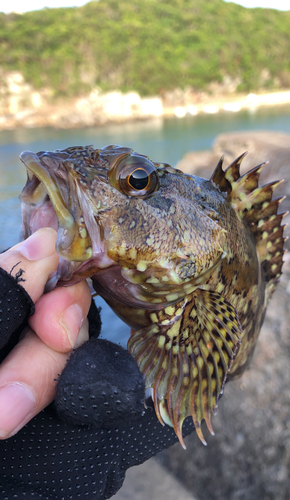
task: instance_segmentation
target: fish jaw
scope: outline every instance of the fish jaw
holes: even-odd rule
[[[22,203],[22,238],[25,239],[42,227],[51,227],[57,230],[56,250],[60,257],[58,269],[51,277],[47,285],[47,292],[58,284],[73,284],[96,273],[100,270],[116,264],[107,255],[104,243],[101,239],[101,230],[87,199],[83,195],[81,186],[75,180],[75,176],[71,175],[72,171],[68,172],[68,165],[56,157],[47,156],[26,151],[20,155],[21,161],[25,164],[27,171],[27,182],[19,197]]]

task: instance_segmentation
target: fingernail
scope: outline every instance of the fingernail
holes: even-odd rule
[[[11,384],[0,388],[0,437],[4,439],[12,435],[27,421],[29,416],[33,413],[36,403],[34,396],[27,386],[20,384]]]
[[[73,304],[66,309],[61,316],[59,322],[66,331],[69,343],[72,348],[74,347],[81,327],[83,322],[83,314],[82,310],[78,304]]]
[[[16,246],[17,250],[27,259],[33,261],[43,259],[52,255],[55,251],[55,246],[56,238],[57,234],[55,230],[51,228],[41,228],[20,244]]]

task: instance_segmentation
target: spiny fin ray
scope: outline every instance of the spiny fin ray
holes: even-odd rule
[[[259,177],[263,169],[268,162],[263,163],[252,169],[240,177],[239,168],[242,160],[246,154],[239,156],[225,171],[222,169],[223,157],[219,162],[210,180],[214,184],[224,193],[226,193],[228,200],[239,215],[247,224],[255,240],[257,251],[265,277],[268,298],[271,296],[277,285],[281,272],[283,261],[283,247],[284,243],[282,222],[283,214],[277,214],[278,208],[283,198],[273,199],[273,193],[275,189],[282,181],[273,182],[259,187]]]
[[[171,319],[170,324],[157,323],[141,330],[132,333],[128,343],[128,349],[135,358],[141,371],[144,375],[146,388],[151,387],[157,416],[161,423],[170,421],[183,447],[182,428],[183,422],[186,417],[191,415],[198,435],[202,442],[206,444],[201,428],[202,419],[205,420],[210,433],[213,434],[211,419],[211,414],[216,412],[219,397],[222,392],[229,371],[239,345],[242,331],[236,310],[217,292],[198,289],[174,306],[179,313]]]

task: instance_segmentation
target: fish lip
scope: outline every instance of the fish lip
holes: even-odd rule
[[[99,269],[110,267],[114,262],[106,256],[105,243],[101,241],[101,231],[97,219],[91,215],[92,210],[84,210],[83,205],[87,205],[84,194],[80,189],[76,180],[69,178],[69,173],[61,158],[56,155],[36,153],[25,151],[19,155],[27,170],[27,182],[19,197],[22,203],[22,236],[24,240],[41,227],[54,227],[57,231],[56,250],[60,257],[57,271],[51,274],[45,291],[51,291],[57,283],[69,285],[77,282],[98,272]],[[52,167],[41,160],[44,155],[51,159]],[[93,231],[94,239],[92,242],[90,235]],[[45,215],[43,224],[41,210]],[[46,223],[52,221],[51,225]]]
[[[66,207],[60,192],[59,186],[57,186],[56,178],[42,163],[37,155],[28,151],[24,151],[20,156],[21,161],[23,162],[26,168],[28,179],[26,185],[21,192],[19,197],[22,202],[34,205],[42,205],[47,195],[50,198],[56,215],[59,215],[62,220],[65,221],[67,226],[73,223],[72,216]],[[41,187],[43,188],[40,193],[35,193]]]

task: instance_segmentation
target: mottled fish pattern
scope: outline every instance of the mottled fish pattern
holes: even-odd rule
[[[46,224],[58,229],[57,250],[60,256],[59,268],[48,284],[48,290],[57,285],[68,285],[88,277],[92,278],[95,290],[133,330],[127,346],[144,376],[146,388],[150,388],[158,419],[173,426],[183,447],[182,425],[185,418],[191,414],[199,438],[205,443],[201,427],[203,419],[212,434],[211,414],[215,414],[226,381],[244,372],[251,358],[264,317],[267,304],[279,280],[283,259],[283,214],[276,213],[283,198],[273,200],[273,192],[279,181],[259,187],[259,177],[265,163],[240,176],[240,164],[245,154],[241,155],[224,171],[221,159],[209,180],[185,174],[167,164],[154,162],[126,147],[113,145],[97,150],[91,146],[70,148],[53,152],[22,153],[21,158],[27,168],[28,180],[21,194],[24,238]]]

